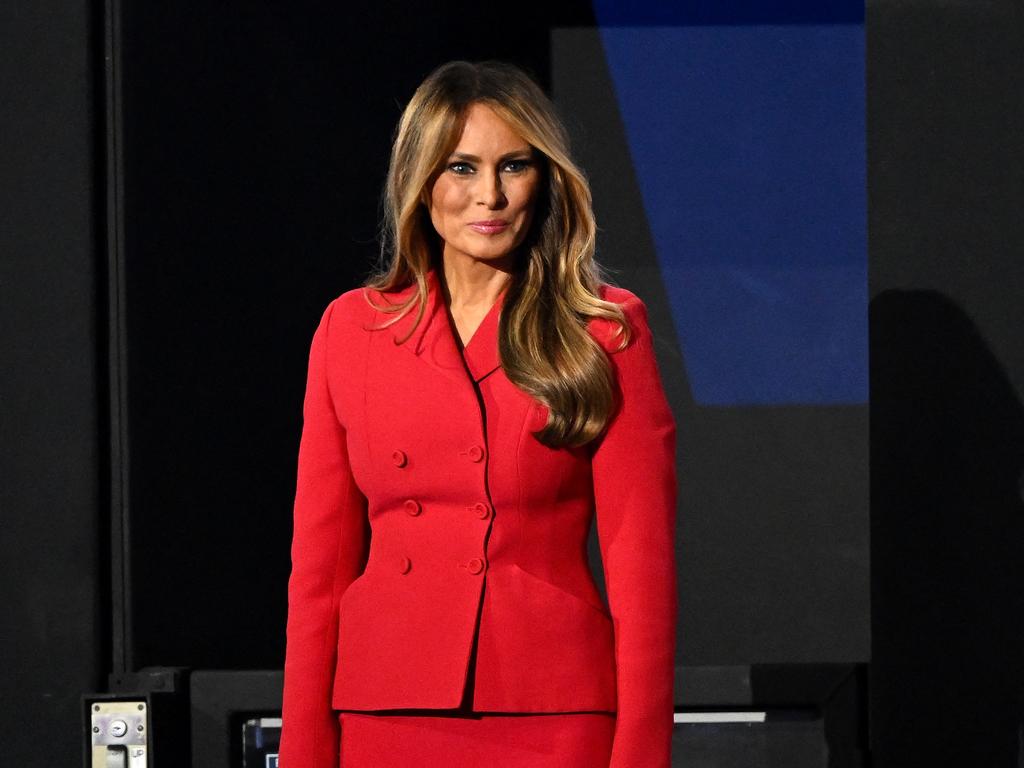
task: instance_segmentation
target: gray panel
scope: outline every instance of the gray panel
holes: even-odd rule
[[[1024,477],[1024,216],[1024,6],[1014,0],[933,2],[871,2],[868,8],[868,93],[871,286],[873,579],[875,583],[875,643],[872,668],[872,749],[879,768],[921,765],[1024,766],[1021,693],[1024,689],[1024,507],[1021,496]]]
[[[0,521],[0,591],[4,595],[0,615],[0,713],[9,727],[4,739],[5,764],[75,766],[82,759],[80,694],[101,684],[103,666],[104,528],[101,519],[103,465],[100,361],[103,357],[97,332],[99,245],[97,167],[97,122],[101,113],[98,40],[90,4],[27,0],[0,3],[0,220]]]
[[[868,660],[870,653],[868,470],[868,410],[866,406],[750,407],[702,407],[694,403],[667,299],[674,287],[663,283],[597,29],[555,29],[552,38],[552,92],[573,136],[575,155],[591,180],[599,229],[598,256],[619,283],[636,291],[648,305],[657,340],[660,368],[679,424],[680,540],[679,548],[681,612],[678,662],[692,666],[770,663],[836,663]]]

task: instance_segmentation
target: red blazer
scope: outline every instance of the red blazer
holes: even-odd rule
[[[395,344],[414,321],[415,311],[388,330],[366,330],[390,318],[369,306],[358,287],[330,302],[312,339],[295,498],[280,764],[284,768],[333,768],[338,765],[338,727],[334,709],[455,708],[462,700],[474,637],[478,642],[472,705],[475,710],[529,712],[617,711],[611,768],[667,768],[670,763],[677,591],[674,549],[676,504],[675,423],[662,388],[643,302],[628,290],[603,285],[602,297],[621,304],[635,334],[630,346],[614,354],[611,321],[592,319],[588,329],[610,354],[622,404],[602,438],[579,449],[548,449],[529,434],[546,422],[547,409],[510,383],[500,365],[497,333],[503,293],[460,354],[434,271],[430,271],[428,307],[417,331],[402,345]],[[606,611],[587,564],[586,539],[595,512],[610,609]]]

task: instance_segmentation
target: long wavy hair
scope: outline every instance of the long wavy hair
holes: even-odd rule
[[[608,356],[586,327],[590,318],[604,318],[617,324],[621,350],[630,340],[630,329],[620,305],[599,298],[599,284],[611,282],[594,257],[596,230],[590,188],[584,172],[570,159],[568,134],[548,97],[532,78],[516,66],[499,61],[451,61],[434,70],[417,89],[402,114],[396,130],[384,193],[380,261],[363,286],[386,293],[417,285],[406,301],[377,305],[364,290],[367,299],[377,310],[397,316],[379,327],[388,327],[416,308],[415,328],[423,318],[428,298],[427,270],[440,267],[443,242],[431,223],[428,205],[431,189],[459,141],[470,105],[487,105],[533,147],[541,162],[542,174],[531,227],[520,246],[500,317],[498,345],[501,365],[510,381],[549,409],[546,424],[533,436],[548,447],[583,446],[602,434],[615,409],[614,381]]]

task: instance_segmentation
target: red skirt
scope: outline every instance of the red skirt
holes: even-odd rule
[[[340,768],[568,768],[598,768],[609,764],[615,725],[615,713],[493,714],[418,715],[339,712],[341,729]]]

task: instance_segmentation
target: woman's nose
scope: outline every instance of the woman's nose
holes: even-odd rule
[[[490,208],[497,208],[504,204],[505,198],[502,182],[500,174],[493,172],[488,173],[482,173],[478,176],[477,195],[479,203],[485,205]]]

